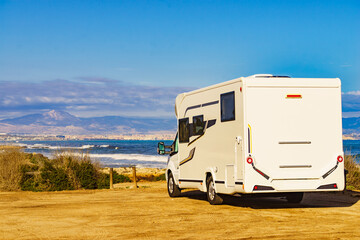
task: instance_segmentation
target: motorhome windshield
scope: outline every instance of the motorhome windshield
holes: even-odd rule
[[[178,153],[178,135],[177,133],[174,141],[171,146],[172,151],[170,155],[171,156],[177,153]]]

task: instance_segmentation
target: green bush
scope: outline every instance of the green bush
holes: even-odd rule
[[[91,162],[88,156],[83,154],[63,152],[54,156],[54,159],[49,159],[40,154],[26,154],[28,161],[28,163],[21,166],[20,170],[21,174],[20,188],[23,190],[34,191],[55,191],[79,189],[88,189],[109,188],[109,175],[102,173],[98,164]]]
[[[110,174],[106,173],[102,173],[98,178],[97,184],[99,189],[103,189],[104,188],[108,189],[110,185]],[[115,170],[113,173],[113,184],[119,183],[130,182],[131,182],[131,180],[128,176],[120,174],[118,174]]]
[[[43,186],[46,186],[45,189],[40,189],[43,190],[52,191],[71,190],[75,189],[73,185],[72,183],[71,185],[70,179],[64,168],[56,166],[54,166],[50,160],[44,162],[44,166],[41,170],[41,174],[40,175],[42,179],[42,182]]]
[[[165,181],[166,180],[165,173],[162,174],[155,177],[155,181]]]
[[[165,175],[165,174],[156,175],[152,174],[148,175],[137,176],[138,181],[139,180],[146,181],[162,181],[166,180]]]
[[[38,190],[42,187],[40,186],[41,184],[40,179],[38,176],[39,171],[39,167],[38,165],[30,164],[24,164],[20,167],[21,179],[19,185],[20,185],[20,189],[26,191],[40,191]]]
[[[97,171],[94,166],[90,161],[83,161],[81,162],[76,164],[76,167],[70,170],[74,171],[76,177],[78,181],[81,188],[90,189],[96,189],[97,187],[97,179],[98,175]]]
[[[114,185],[116,183],[131,182],[131,180],[128,176],[120,174],[118,174],[115,170],[113,173],[113,181]]]
[[[98,175],[97,182],[98,189],[109,189],[110,187],[110,179],[109,174],[103,173],[101,173]]]
[[[98,163],[92,162],[87,154],[63,152],[56,154],[54,158],[50,159],[40,154],[22,152],[19,148],[12,148],[8,149],[4,149],[0,151],[0,190],[16,190],[20,189],[26,191],[55,191],[81,189],[98,189],[109,188],[110,182],[110,174],[102,172]],[[133,181],[128,176],[120,174],[115,171],[113,173],[113,184]],[[165,180],[165,174],[160,175],[138,176],[138,180],[153,181],[160,181]]]

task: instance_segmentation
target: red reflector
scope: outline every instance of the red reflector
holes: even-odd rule
[[[334,188],[337,188],[337,184],[334,184]]]
[[[338,162],[342,162],[343,161],[343,157],[342,156],[338,156],[337,159]]]
[[[242,92],[242,87],[240,87],[240,92]]]
[[[247,158],[247,163],[252,164],[253,163],[253,159],[250,157]]]
[[[256,169],[257,172],[264,176],[264,172],[263,174],[260,170]]]
[[[302,95],[298,94],[288,94],[286,98],[302,98]]]
[[[256,186],[254,186],[254,189],[257,190],[259,188]]]

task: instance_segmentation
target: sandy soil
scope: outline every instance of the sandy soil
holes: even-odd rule
[[[0,192],[0,239],[166,239],[316,239],[360,239],[360,193],[314,194],[307,194],[302,204],[289,204],[284,199],[276,198],[249,198],[231,197],[226,200],[225,204],[218,206],[212,206],[205,199],[205,195],[199,191],[191,190],[183,193],[182,197],[176,198],[167,197],[165,182],[148,183],[143,182],[138,189],[133,188],[131,183],[116,185],[117,189],[113,190],[95,190],[69,191],[45,193],[21,192]]]

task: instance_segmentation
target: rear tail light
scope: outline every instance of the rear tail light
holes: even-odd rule
[[[331,183],[333,184],[322,185],[317,188],[318,189],[338,189],[338,187],[336,183]]]
[[[253,191],[259,191],[264,190],[262,191],[270,190],[274,190],[274,188],[269,186],[256,185],[253,187]]]
[[[298,94],[289,94],[285,97],[287,98],[294,99],[298,99],[296,98],[301,99],[302,97],[302,95]]]
[[[253,162],[253,159],[250,157],[247,158],[247,163],[250,164],[254,163]]]
[[[257,169],[255,169],[257,172],[263,176],[265,176],[265,174],[259,170]]]
[[[343,162],[343,158],[340,154],[337,158],[338,163],[339,162]]]

